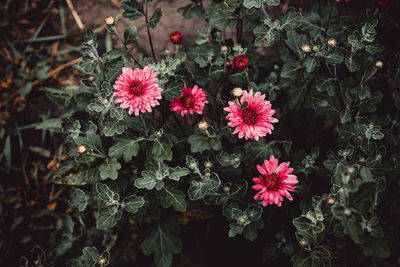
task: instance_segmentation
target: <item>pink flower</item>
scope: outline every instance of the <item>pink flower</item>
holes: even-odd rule
[[[129,108],[128,114],[131,115],[133,112],[137,117],[141,111],[143,113],[152,111],[152,107],[159,105],[158,99],[161,99],[161,92],[163,91],[156,82],[159,80],[156,77],[158,73],[152,71],[147,65],[143,70],[136,68],[133,71],[131,68],[123,67],[122,69],[122,73],[117,79],[113,87],[117,91],[113,95],[118,98],[113,102],[120,103],[120,107],[124,109]]]
[[[236,128],[232,134],[239,133],[238,138],[252,139],[259,140],[259,137],[263,137],[271,133],[274,128],[272,124],[278,122],[278,119],[272,117],[276,111],[271,108],[271,103],[265,99],[265,94],[261,94],[260,92],[256,92],[253,97],[253,90],[250,90],[250,92],[244,91],[240,100],[241,106],[237,103],[230,101],[229,106],[223,109],[229,113],[226,118],[229,120],[228,126]],[[247,102],[248,106],[243,108],[244,102]]]
[[[252,187],[255,190],[260,190],[254,197],[254,199],[262,199],[264,207],[270,204],[270,205],[274,203],[280,207],[283,200],[283,195],[291,201],[293,200],[292,196],[290,195],[289,191],[294,191],[296,187],[295,185],[298,183],[297,176],[290,174],[293,172],[293,168],[288,168],[290,162],[284,162],[278,165],[278,161],[272,154],[269,161],[265,160],[261,166],[257,164],[257,168],[261,175],[257,178],[253,178],[253,181],[257,184]]]
[[[173,101],[170,102],[170,111],[176,111],[181,112],[181,116],[184,116],[188,111],[191,115],[194,112],[201,114],[205,104],[210,103],[206,99],[207,96],[202,89],[195,85],[192,89],[185,86],[182,91],[182,95],[178,98],[175,97]]]

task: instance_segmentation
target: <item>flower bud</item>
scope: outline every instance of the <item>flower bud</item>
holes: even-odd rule
[[[213,163],[209,161],[206,161],[204,164],[205,168],[209,168],[208,169],[213,167]]]
[[[243,90],[239,87],[235,87],[231,92],[234,97],[236,98],[240,98],[243,94]]]
[[[270,38],[270,35],[268,34],[266,35],[265,35],[263,39],[264,39],[265,42],[269,42]]]
[[[221,53],[225,54],[226,53],[228,52],[228,47],[224,45],[222,46],[221,47]]]
[[[207,130],[208,126],[208,123],[205,121],[203,120],[198,123],[198,128],[202,131],[203,131]]]
[[[80,144],[77,148],[77,153],[82,155],[83,154],[87,152],[87,150],[86,146],[81,144],[81,146]]]
[[[351,211],[349,208],[345,208],[343,212],[344,215],[346,216],[350,216],[352,212]]]
[[[114,26],[116,22],[115,17],[111,16],[106,16],[104,21],[106,25],[110,27]]]
[[[332,205],[335,204],[335,199],[331,197],[329,197],[326,201],[326,202],[328,205]]]
[[[309,45],[305,44],[304,43],[301,47],[301,49],[304,53],[308,53],[311,52],[311,47]]]
[[[315,44],[312,48],[313,51],[316,52],[318,51],[318,48]]]
[[[359,163],[365,163],[365,161],[366,161],[364,157],[360,157],[359,159]]]
[[[351,175],[352,174],[353,174],[355,170],[354,167],[350,166],[346,168],[346,173]]]
[[[104,266],[107,262],[106,258],[102,257],[100,257],[98,261],[99,265]]]
[[[329,38],[331,39],[328,39],[327,43],[329,47],[335,47],[337,43],[335,39],[333,38]]]
[[[379,60],[377,62],[376,60],[375,66],[376,68],[381,69],[383,66],[383,62]]]
[[[230,191],[230,187],[228,186],[224,186],[223,189],[224,192],[227,193]]]
[[[191,161],[189,165],[189,168],[192,169],[196,169],[197,165],[195,161]]]
[[[307,245],[307,241],[303,239],[302,238],[299,242],[299,244],[301,247],[305,247]]]

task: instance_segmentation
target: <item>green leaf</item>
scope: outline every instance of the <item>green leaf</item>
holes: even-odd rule
[[[192,201],[202,199],[205,195],[207,191],[207,189],[204,182],[198,181],[192,181],[190,186],[188,190],[188,193],[189,197]]]
[[[267,5],[272,6],[276,6],[280,4],[280,0],[264,0],[262,1],[266,2]]]
[[[309,43],[307,36],[304,34],[299,34],[294,30],[289,30],[291,31],[287,31],[286,35],[287,37],[287,41],[286,41],[288,45],[299,57],[299,58],[303,58],[304,57],[304,53],[301,50],[302,45],[307,44]]]
[[[97,211],[96,218],[96,225],[97,229],[104,230],[108,228],[114,227],[122,216],[122,210],[118,210],[117,212],[111,212],[109,208],[107,207],[102,207]]]
[[[143,16],[144,16],[143,8],[141,3],[140,3],[136,0],[123,0],[121,4],[121,8],[123,9],[123,16],[131,20],[135,20]]]
[[[169,168],[169,177],[170,179],[175,181],[179,181],[181,177],[186,176],[189,174],[190,174],[190,170],[188,168],[182,167],[176,166],[178,167],[173,168]]]
[[[115,145],[111,147],[110,148],[108,152],[109,157],[116,158],[120,158],[122,155],[125,162],[131,161],[133,157],[137,156],[137,155],[139,151],[139,141],[143,140],[143,138],[138,138],[131,135],[122,135],[124,136],[119,136],[114,139],[115,143]]]
[[[205,135],[193,134],[189,136],[188,141],[190,143],[191,147],[191,152],[194,153],[202,153],[206,150],[213,150],[217,151],[221,149],[221,144],[220,140],[216,137],[209,137]]]
[[[355,72],[360,70],[360,63],[352,57],[349,57],[345,59],[345,63],[350,72]]]
[[[374,19],[373,21],[365,23],[362,27],[362,40],[364,40],[368,42],[373,42],[376,36],[376,32],[375,29],[378,23],[378,19]]]
[[[78,209],[80,211],[78,212],[82,212],[86,208],[87,204],[89,198],[84,191],[78,188],[75,190],[71,196],[70,201],[71,205]]]
[[[99,167],[100,175],[101,179],[103,180],[109,178],[114,180],[117,179],[118,175],[118,170],[121,169],[121,164],[114,158],[110,159],[108,159]]]
[[[84,72],[84,73],[88,74],[92,73],[97,66],[98,64],[97,59],[93,57],[87,56],[83,56],[81,61],[78,63],[79,67],[81,67]]]
[[[137,28],[134,26],[132,25],[125,28],[124,35],[125,44],[128,44],[126,45],[136,42],[138,39],[138,35]]]
[[[181,252],[182,246],[181,240],[174,234],[177,232],[176,226],[170,223],[163,223],[159,222],[154,228],[152,232],[145,238],[141,245],[142,250],[145,255],[149,255],[154,253],[155,259],[155,263],[157,267],[167,267],[171,266],[172,262],[172,254],[176,254]]]
[[[190,48],[188,53],[191,58],[202,68],[206,67],[212,60],[214,55],[214,51],[211,46],[210,44],[206,43],[206,44],[195,46]]]
[[[302,16],[300,12],[298,12],[293,8],[289,8],[279,19],[281,22],[280,28],[286,30],[286,31],[295,29],[301,26]]]
[[[107,119],[103,121],[102,120],[103,131],[105,136],[110,137],[111,137],[118,134],[122,134],[125,130],[127,127],[126,122],[123,120],[111,119]]]
[[[113,50],[106,52],[108,53],[103,54],[103,59],[106,61],[111,61],[122,58],[126,55],[126,50],[117,49],[113,49]],[[108,81],[104,81],[103,83],[109,83]],[[103,87],[103,84],[102,85]]]
[[[98,195],[98,197],[107,203],[107,205],[113,205],[119,202],[119,195],[111,190],[110,189],[106,184],[98,183],[96,184],[95,185],[95,189]]]
[[[400,91],[394,91],[392,94],[392,99],[393,97],[395,107],[400,110]]]
[[[273,45],[275,41],[279,39],[280,37],[279,33],[274,27],[266,26],[268,25],[264,25],[260,26],[256,26],[253,32],[256,36],[255,45],[259,47],[262,46],[266,46],[268,47]]]
[[[62,119],[60,118],[54,118],[52,119],[47,119],[45,120],[35,127],[36,130],[43,130],[56,131],[58,132],[62,130]]]
[[[138,188],[141,189],[145,188],[149,190],[153,189],[155,187],[156,183],[156,176],[154,172],[150,171],[142,171],[141,175],[144,177],[138,178],[134,181],[134,185]]]
[[[240,163],[241,163],[242,155],[240,154],[233,154],[229,155],[227,152],[223,151],[221,151],[216,157],[217,161],[223,166],[232,166],[235,168],[239,167]]]
[[[304,66],[306,67],[306,72],[309,73],[313,72],[318,65],[319,65],[319,61],[317,57],[313,57],[312,56],[308,57],[304,60],[303,65]]]
[[[296,80],[300,75],[300,70],[303,69],[303,66],[299,65],[296,63],[285,63],[283,67],[281,72],[281,76],[282,78],[286,78],[292,80]]]
[[[179,190],[169,189],[165,186],[161,192],[161,206],[165,208],[168,208],[172,206],[176,211],[184,212],[186,211],[186,207],[185,194]]]
[[[252,8],[260,8],[261,6],[261,0],[244,0],[243,4],[245,8],[251,9]]]
[[[145,201],[142,197],[138,197],[134,195],[130,195],[132,196],[125,197],[122,202],[122,205],[126,211],[131,213],[135,213],[144,205]]]
[[[159,22],[162,16],[162,10],[161,8],[157,8],[150,19],[150,21],[148,23],[149,28],[155,28]]]
[[[308,255],[302,254],[296,254],[291,258],[292,264],[293,262],[293,267],[310,267],[314,266],[312,261],[312,257]]]
[[[328,64],[333,65],[333,66],[338,64],[342,62],[344,58],[343,55],[336,51],[332,51],[334,52],[331,52],[325,56],[325,60]]]
[[[98,251],[96,247],[84,247],[82,251],[83,255],[82,254],[81,258],[83,261],[85,266],[91,266],[95,265],[98,261],[100,256]]]
[[[182,14],[182,15],[185,19],[189,19],[193,17],[193,16],[197,16],[199,17],[203,14],[204,10],[204,8],[199,4],[189,4],[185,6],[178,9],[177,12]]]
[[[156,139],[154,140],[151,152],[154,158],[161,160],[165,160],[169,161],[172,160],[172,144],[169,140],[164,138],[159,138],[161,139]]]

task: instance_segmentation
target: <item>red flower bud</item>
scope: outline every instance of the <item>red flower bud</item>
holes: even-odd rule
[[[386,10],[390,2],[390,0],[376,0],[377,5],[384,9],[385,10]]]
[[[170,39],[173,43],[178,44],[182,41],[182,37],[183,37],[182,33],[178,31],[175,31],[170,34]]]
[[[243,69],[247,67],[248,65],[248,60],[245,54],[237,56],[235,56],[233,57],[231,65],[232,63],[233,67],[235,67],[239,69]]]

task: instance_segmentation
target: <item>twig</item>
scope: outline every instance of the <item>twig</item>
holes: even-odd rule
[[[134,62],[140,66],[140,68],[144,68],[143,67],[135,57],[131,51],[130,51],[125,42],[120,35],[117,30],[115,30],[115,34],[116,34],[118,38],[122,43],[125,48],[130,56],[134,61]]]
[[[72,3],[71,0],[66,0],[68,6],[78,26],[81,31],[83,31],[85,27],[82,22]]]
[[[47,77],[46,79],[50,78],[54,76],[61,71],[68,67],[81,61],[82,59],[82,57],[75,59],[62,65],[51,71],[47,73]],[[32,83],[32,87],[33,86],[39,83],[40,81],[41,80],[36,80]]]
[[[145,17],[146,27],[150,44],[152,55],[155,62],[156,60],[156,58],[153,45],[152,39],[150,31],[148,24],[148,0],[144,0],[143,3],[145,10]]]

